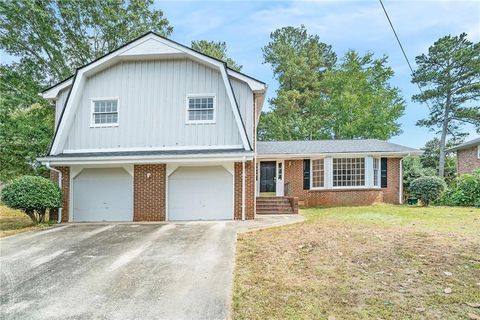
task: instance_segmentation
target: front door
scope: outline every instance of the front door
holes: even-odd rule
[[[260,162],[260,192],[275,192],[276,190],[276,161],[267,161],[263,162]]]

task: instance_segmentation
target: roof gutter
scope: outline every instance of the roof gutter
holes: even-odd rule
[[[58,185],[61,191],[62,189],[62,172],[59,170],[50,166],[50,162],[46,162],[45,164],[48,169],[50,170],[58,173]],[[62,207],[60,207],[59,209],[58,207],[58,212],[57,223],[61,223],[62,217]]]
[[[293,159],[297,158],[300,159],[314,157],[339,157],[358,156],[362,156],[375,155],[389,157],[400,157],[420,155],[424,153],[423,151],[415,151],[405,152],[355,152],[333,153],[310,153],[288,154],[284,154],[280,153],[276,154],[257,154],[256,157],[258,159],[275,159],[279,158],[286,159]]]

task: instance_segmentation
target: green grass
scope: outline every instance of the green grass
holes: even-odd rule
[[[378,205],[365,207],[323,208],[302,210],[307,221],[293,225],[241,234],[238,239],[233,298],[233,318],[238,319],[326,319],[331,316],[340,319],[466,319],[469,313],[480,316],[480,310],[467,304],[480,303],[480,210],[471,208],[417,207]],[[446,288],[452,288],[450,295],[443,292]]]
[[[319,219],[326,220],[345,221],[351,224],[364,224],[370,226],[388,227],[390,226],[406,228],[410,230],[427,231],[436,231],[455,232],[460,234],[479,233],[480,223],[480,209],[474,208],[450,207],[436,207],[404,206],[375,205],[371,206],[360,207],[322,208],[315,208],[302,210],[304,214],[310,222]]]

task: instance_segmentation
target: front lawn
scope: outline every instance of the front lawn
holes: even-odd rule
[[[233,298],[233,319],[469,319],[480,319],[480,209],[467,208],[417,207],[378,205],[379,206],[311,209],[302,210],[307,220],[299,224],[257,231],[239,235],[238,239]]]
[[[0,203],[0,238],[23,232],[45,227],[50,225],[48,222],[36,225],[34,225],[31,219],[24,213],[18,210],[11,209]]]

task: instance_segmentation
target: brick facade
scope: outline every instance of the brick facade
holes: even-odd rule
[[[253,161],[247,161],[245,164],[245,219],[249,220],[254,219],[255,211],[255,167]],[[238,220],[242,218],[242,162],[236,162],[234,166],[234,174],[235,172],[234,181],[234,218]]]
[[[458,174],[461,175],[467,173],[472,173],[475,169],[480,169],[480,160],[478,157],[478,146],[474,146],[466,149],[457,150],[457,160]]]
[[[376,202],[382,202],[396,204],[400,203],[399,202],[400,158],[388,158],[387,169],[387,188],[356,189],[318,190],[303,190],[303,160],[285,160],[285,171],[284,178],[287,185],[286,190],[288,196],[298,197],[301,206],[307,207],[324,206],[359,205],[369,205]]]
[[[165,221],[166,213],[166,164],[148,164],[146,165],[135,165],[134,168],[134,214],[133,221]]]
[[[56,167],[56,169],[62,172],[62,189],[63,197],[62,218],[62,222],[69,222],[69,206],[70,200],[69,202],[70,188],[70,167]],[[50,173],[50,179],[56,184],[58,184],[58,173],[52,170]],[[58,210],[53,210],[49,215],[49,220],[58,220]]]

